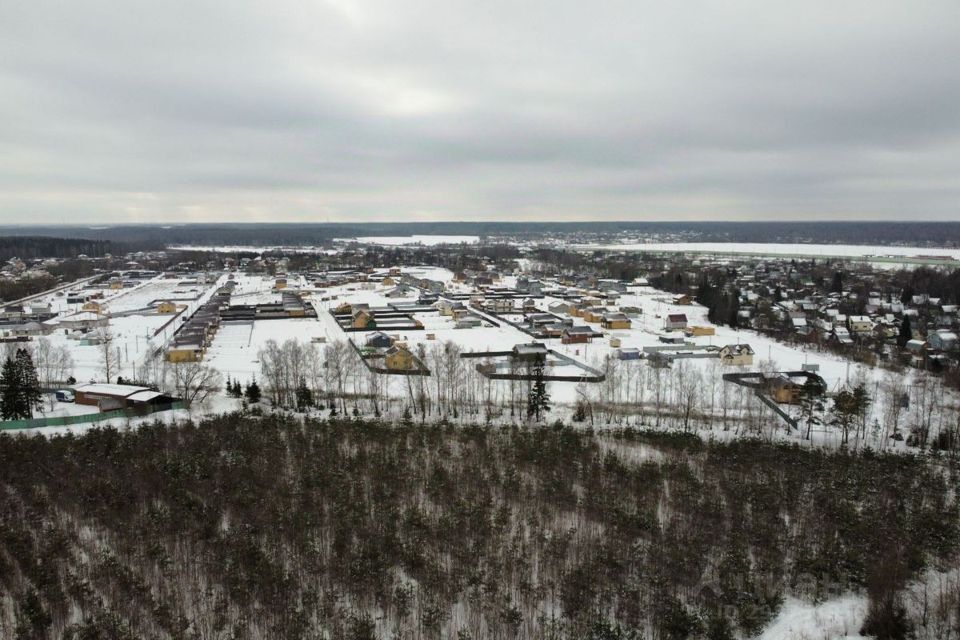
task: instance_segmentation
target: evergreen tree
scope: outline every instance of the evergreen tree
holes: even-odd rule
[[[34,409],[40,406],[42,401],[42,393],[38,375],[30,353],[25,349],[18,349],[16,356],[16,368],[19,379],[19,390],[21,398],[20,402],[24,418],[32,418]]]
[[[246,399],[251,405],[259,402],[261,398],[261,391],[255,379],[247,385],[245,392]]]
[[[305,379],[302,378],[295,392],[296,402],[298,410],[303,411],[314,405],[312,392],[307,385]]]
[[[912,329],[909,317],[904,316],[900,325],[897,343],[901,348],[905,346],[908,341],[912,339]]]
[[[14,420],[20,417],[20,410],[19,405],[20,391],[19,378],[15,361],[8,357],[5,362],[0,377],[0,387],[2,387],[2,397],[0,397],[0,412],[4,420]]]
[[[840,271],[836,271],[833,277],[833,281],[831,291],[835,293],[842,293],[843,289],[843,285],[842,274]]]
[[[18,349],[14,359],[8,358],[4,364],[0,382],[2,389],[2,398],[0,398],[0,412],[5,420],[13,420],[33,417],[33,410],[41,404],[42,394],[38,376],[29,351],[22,349]]]
[[[546,384],[544,380],[544,367],[543,362],[538,360],[533,369],[534,382],[528,398],[528,417],[532,417],[535,421],[540,421],[542,415],[550,410],[550,398],[546,388]]]

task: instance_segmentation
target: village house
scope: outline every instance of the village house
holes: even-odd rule
[[[543,360],[547,357],[548,350],[545,344],[533,342],[534,343],[518,344],[513,347],[513,359],[521,361],[532,361]]]
[[[607,312],[607,308],[600,306],[596,306],[584,309],[582,316],[585,322],[599,323],[602,322],[604,316]]]
[[[392,346],[393,340],[390,336],[382,332],[379,331],[372,333],[365,343],[367,347],[376,348],[388,348]]]
[[[384,359],[386,367],[391,370],[409,370],[415,368],[415,359],[413,355],[406,346],[393,346],[388,349]]]
[[[567,314],[570,308],[570,304],[566,302],[558,302],[549,303],[548,309],[551,313],[556,314]]]
[[[368,309],[358,309],[352,312],[351,326],[356,329],[367,329],[376,327],[376,323],[373,315]]]
[[[455,324],[455,328],[460,329],[468,329],[482,326],[482,321],[480,317],[470,312],[465,312],[465,313],[457,315]]]
[[[859,315],[857,316],[850,316],[848,322],[850,331],[855,334],[868,334],[873,332],[873,323],[868,316]]]
[[[957,349],[958,345],[958,335],[950,331],[935,331],[928,334],[928,342],[931,349],[939,351],[952,351]]]
[[[749,366],[753,364],[754,356],[754,351],[750,345],[746,344],[730,344],[721,348],[718,355],[721,363],[728,366]]]
[[[512,300],[508,298],[494,298],[486,300],[485,309],[490,312],[500,314],[512,313],[514,310],[514,305]]]
[[[777,403],[784,404],[799,404],[803,387],[784,375],[778,375],[767,380],[767,387],[771,396]]]
[[[604,314],[601,321],[601,326],[606,329],[629,329],[632,325],[631,321],[625,314],[617,312]]]
[[[165,300],[158,303],[156,307],[157,313],[162,314],[172,314],[177,312],[177,308],[174,302],[167,300]]]
[[[641,352],[638,348],[634,347],[626,347],[618,349],[617,354],[619,360],[640,360],[642,356],[641,357]]]
[[[573,326],[571,327],[565,327],[561,334],[561,342],[564,344],[574,344],[589,343],[591,340],[594,333],[590,327],[584,326]]]
[[[85,312],[90,312],[98,314],[104,314],[104,307],[102,303],[95,300],[89,300],[83,304],[81,310]]]
[[[664,324],[664,328],[670,330],[680,329],[681,330],[687,328],[687,316],[684,314],[669,314],[666,318]]]
[[[204,352],[204,347],[201,341],[194,339],[187,341],[176,341],[166,350],[166,360],[173,363],[198,362],[202,360]]]

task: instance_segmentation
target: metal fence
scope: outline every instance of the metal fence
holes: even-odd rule
[[[77,424],[92,423],[115,418],[127,418],[140,417],[163,411],[186,408],[182,400],[170,403],[155,405],[148,411],[133,409],[127,409],[96,413],[78,415],[28,419],[0,422],[0,431],[29,429],[36,428],[73,425]]]

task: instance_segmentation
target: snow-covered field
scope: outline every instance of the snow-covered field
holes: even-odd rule
[[[459,244],[464,243],[471,244],[479,242],[479,236],[467,235],[412,235],[408,236],[364,236],[353,238],[338,238],[334,241],[343,242],[357,242],[359,243],[392,246],[418,244],[428,246],[443,244]]]
[[[626,242],[614,244],[596,244],[572,245],[578,249],[593,250],[648,251],[686,253],[692,252],[726,254],[752,254],[760,256],[861,257],[938,257],[960,259],[960,248],[932,248],[922,247],[818,244],[739,243],[695,242],[661,243]]]

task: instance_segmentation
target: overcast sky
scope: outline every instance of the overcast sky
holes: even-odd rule
[[[215,221],[806,219],[960,219],[960,3],[956,0],[659,1],[465,0],[60,1],[0,0],[0,223]]]

